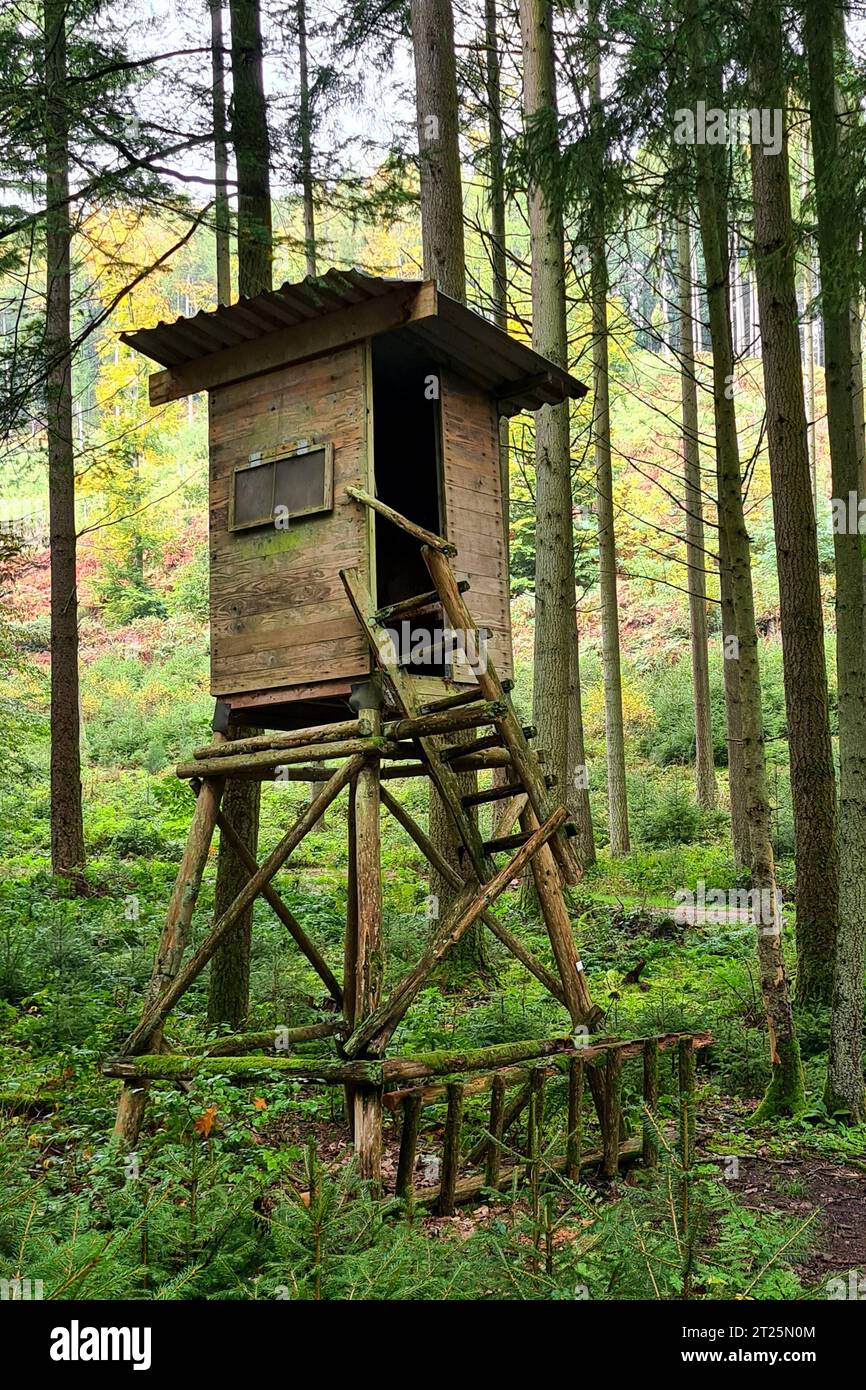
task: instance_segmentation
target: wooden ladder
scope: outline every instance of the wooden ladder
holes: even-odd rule
[[[522,726],[510,702],[510,684],[500,680],[462,595],[469,585],[457,579],[444,548],[424,544],[421,551],[433,583],[433,590],[379,610],[356,568],[339,571],[351,603],[371,647],[376,662],[390,684],[394,700],[405,717],[417,717],[479,702],[489,703],[494,734],[469,743],[443,747],[436,737],[418,737],[417,742],[479,881],[486,882],[495,872],[492,855],[513,851],[525,842],[539,823],[544,825],[557,806],[550,794],[552,779],[546,778],[538,758],[528,742],[534,730]],[[466,650],[486,653],[475,674],[478,687],[427,703],[419,699],[416,678],[401,665],[385,623],[430,609],[438,604],[454,631],[462,633]],[[511,772],[507,786],[463,795],[452,762],[495,745],[508,750]],[[528,801],[521,834],[483,841],[471,812],[476,805],[524,794]],[[568,842],[575,829],[567,822],[549,842],[565,884],[578,883],[581,872]]]

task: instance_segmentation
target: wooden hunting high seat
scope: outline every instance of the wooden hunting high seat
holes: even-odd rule
[[[387,281],[334,271],[209,313],[123,336],[164,365],[149,383],[155,405],[204,389],[209,391],[212,690],[218,701],[214,739],[176,769],[196,793],[195,808],[137,1027],[105,1072],[124,1081],[114,1132],[127,1148],[134,1148],[150,1082],[221,1074],[242,1079],[277,1076],[345,1087],[361,1173],[379,1179],[383,1107],[395,1087],[406,1088],[400,1181],[408,1184],[425,1079],[446,1078],[450,1137],[440,1207],[453,1203],[459,1151],[462,1072],[488,1078],[494,1145],[508,1129],[505,1084],[528,1085],[530,1124],[538,1131],[543,1078],[552,1056],[569,1065],[569,1171],[580,1171],[573,1138],[585,1071],[605,1137],[605,1163],[615,1171],[619,1156],[618,1062],[594,1065],[631,1044],[594,1040],[603,1015],[590,996],[562,888],[579,878],[566,810],[512,705],[510,632],[498,416],[578,397],[586,390],[576,379],[424,282]],[[171,1011],[260,895],[265,899],[330,995],[331,1011],[307,1027],[236,1035],[183,1057],[167,1052],[163,1029]],[[438,963],[479,919],[565,1009],[563,1037],[465,1052],[402,1057],[387,1053],[394,1031]],[[348,789],[348,906],[342,966],[329,962],[274,886],[276,875],[343,789]],[[385,992],[379,816],[384,805],[456,893],[452,906],[432,921],[417,962]],[[220,809],[229,777],[304,781],[320,788],[261,865]],[[187,958],[189,932],[208,852],[217,827],[250,875],[243,889]],[[529,865],[550,944],[551,969],[491,911],[494,901]],[[410,777],[430,778],[446,807],[463,853],[460,868],[445,858],[389,786]],[[505,784],[463,793],[457,773],[504,768]],[[473,812],[484,803],[502,803],[497,830],[484,840]],[[423,622],[427,636],[406,653],[402,623]],[[332,1051],[312,1058],[292,1050],[318,1038]],[[401,468],[409,440],[417,444],[413,469]],[[446,631],[461,640],[445,652]]]

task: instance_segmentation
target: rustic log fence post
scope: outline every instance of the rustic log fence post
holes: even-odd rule
[[[396,1182],[396,1196],[407,1203],[411,1210],[414,1194],[414,1172],[421,1115],[423,1107],[423,1097],[420,1089],[406,1096],[402,1104],[403,1118]]]
[[[680,1179],[682,1238],[687,1245],[689,1237],[690,1207],[690,1171],[693,1159],[694,1133],[695,1054],[692,1038],[683,1038],[678,1044],[679,1131],[681,1172]]]
[[[538,1223],[541,1173],[541,1157],[542,1145],[545,1077],[542,1068],[536,1068],[530,1076],[527,1133],[527,1150],[533,1219]]]
[[[573,1057],[569,1058],[568,1084],[568,1098],[566,1156],[566,1177],[573,1181],[579,1181],[582,1151],[583,1106],[584,1086],[584,1064],[582,1058]]]
[[[617,1049],[610,1049],[607,1054],[604,1069],[605,1117],[603,1129],[603,1152],[602,1173],[605,1178],[612,1180],[618,1176],[621,1117],[622,1069],[622,1053]]]
[[[485,1179],[488,1186],[495,1187],[499,1179],[502,1151],[503,1124],[505,1116],[505,1104],[506,1084],[503,1076],[495,1076],[492,1083],[489,1125],[490,1138],[487,1146],[485,1170]]]
[[[647,1039],[643,1048],[643,1100],[645,1111],[643,1118],[642,1159],[645,1168],[657,1167],[659,1154],[658,1123],[657,1109],[658,1105],[658,1043],[653,1039]]]
[[[460,1160],[460,1143],[462,1128],[464,1101],[464,1088],[461,1082],[450,1082],[447,1088],[447,1111],[440,1184],[440,1190],[437,1211],[440,1216],[449,1216],[454,1214],[455,1206],[454,1196]]]

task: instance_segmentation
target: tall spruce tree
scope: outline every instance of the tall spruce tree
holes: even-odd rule
[[[851,193],[851,172],[837,117],[836,54],[840,38],[842,6],[806,0],[804,35],[807,56],[828,419],[833,494],[837,507],[834,541],[836,584],[836,635],[840,777],[839,810],[840,885],[826,1101],[830,1110],[846,1112],[853,1120],[862,1119],[866,1108],[862,1065],[864,955],[866,951],[866,649],[864,645],[864,559],[857,521],[864,488],[860,469],[850,316],[858,231]]]
[[[605,119],[601,88],[600,0],[591,0],[587,33],[589,133],[592,152],[589,197],[589,240],[593,378],[593,429],[599,557],[599,584],[602,636],[602,655],[605,713],[605,739],[607,766],[609,847],[612,855],[625,855],[630,849],[622,694],[615,514],[612,465],[607,301],[609,288],[606,242],[606,206],[605,183],[606,150]]]
[[[710,696],[706,581],[707,555],[704,540],[703,497],[700,467],[700,445],[693,306],[691,230],[687,212],[677,220],[677,303],[679,323],[679,344],[686,541],[686,559],[688,575],[690,644],[695,715],[695,789],[698,805],[712,810],[717,800]]]
[[[559,787],[568,787],[572,771],[568,763],[572,649],[574,625],[574,550],[568,402],[558,406],[547,406],[536,412],[535,471],[536,492],[535,605],[533,721]],[[530,176],[529,202],[532,296],[532,339],[535,350],[564,367],[568,362],[562,202],[558,164],[557,96],[552,7],[548,0],[521,0],[519,11],[523,51],[524,115]]]
[[[84,863],[84,844],[81,779],[78,614],[76,559],[75,476],[72,406],[71,275],[70,159],[67,78],[67,8],[63,0],[45,0],[43,15],[44,29],[45,81],[46,252],[45,391],[49,481],[51,597],[51,857],[53,872],[66,872]]]
[[[835,772],[831,742],[819,562],[800,351],[789,163],[782,17],[778,0],[762,0],[753,7],[749,29],[751,92],[753,107],[782,114],[780,150],[753,142],[751,153],[754,246],[778,576],[796,861],[797,993],[803,1003],[830,1003],[839,891]]]
[[[270,144],[264,86],[261,22],[258,0],[230,0],[232,77],[231,134],[237,172],[238,203],[237,218],[238,288],[241,296],[253,296],[272,287],[273,242],[270,191]],[[208,1021],[239,1027],[248,1014],[252,904],[227,939],[219,947],[211,960],[208,1005]],[[258,841],[261,784],[251,779],[228,778],[221,809],[247,848],[255,855]],[[215,921],[226,911],[249,879],[248,870],[223,837],[220,841],[214,904]]]
[[[804,1104],[804,1081],[784,955],[772,840],[751,565],[750,540],[745,522],[735,402],[735,367],[730,319],[727,172],[724,147],[699,141],[694,145],[700,228],[706,274],[713,361],[713,394],[716,440],[721,564],[728,568],[734,630],[725,633],[725,658],[738,664],[743,757],[750,844],[750,868],[761,987],[768,1025],[771,1080],[755,1116],[758,1121],[779,1114],[795,1114]],[[708,109],[724,109],[719,48],[710,46],[709,12],[696,0],[687,0],[685,27],[690,63],[689,82],[693,102],[704,100]]]

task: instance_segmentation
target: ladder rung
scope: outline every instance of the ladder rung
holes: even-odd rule
[[[523,832],[513,835],[499,838],[484,842],[483,848],[485,855],[489,855],[510,850],[516,849],[525,844],[530,837],[530,833]]]
[[[503,746],[501,736],[497,733],[462,745],[449,745],[440,751],[440,756],[444,761],[449,762],[472,753],[484,751],[490,748]],[[527,739],[533,737],[536,732],[534,726],[524,726],[524,734]]]
[[[463,806],[467,808],[500,800],[522,794],[525,790],[522,783],[517,782],[494,787],[474,793],[464,795],[460,798]]]
[[[435,699],[420,706],[420,713],[429,714],[446,711],[468,704],[484,701],[484,697],[478,688],[476,687],[439,699]],[[513,687],[513,683],[510,679],[501,682],[504,693],[509,693]]]
[[[377,609],[372,619],[378,623],[383,623],[391,619],[398,618],[441,603],[441,597],[436,589],[420,594]],[[458,587],[461,593],[468,591],[470,586],[468,581],[458,581]]]
[[[479,689],[475,687],[444,698],[433,700],[420,706],[420,713],[424,715],[448,711],[469,704],[482,702],[484,698]]]
[[[433,656],[437,663],[440,659],[450,660],[452,656],[451,649],[446,654],[445,647],[445,626],[432,632],[430,641],[415,649],[414,645],[408,660],[398,662],[399,669],[413,669],[418,662],[425,662],[429,657]],[[479,627],[478,632],[483,640],[489,640],[493,634],[491,629]]]
[[[495,734],[479,738],[461,745],[450,745],[441,750],[440,755],[441,759],[447,763],[457,758],[463,757],[471,753],[481,752],[494,747],[502,747],[499,734]]]

